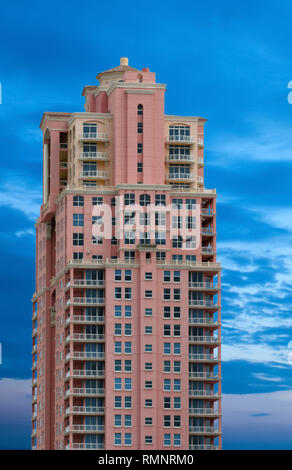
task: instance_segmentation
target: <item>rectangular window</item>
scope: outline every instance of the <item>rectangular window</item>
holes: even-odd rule
[[[180,373],[181,371],[181,365],[180,361],[174,361],[174,373]]]
[[[181,446],[181,435],[179,434],[174,434],[174,446]]]
[[[173,278],[174,282],[180,282],[180,271],[174,271],[173,274]]]
[[[102,205],[103,203],[103,198],[101,197],[92,197],[92,205]]]
[[[164,282],[170,282],[171,278],[170,273],[170,271],[164,271]]]
[[[175,297],[173,297],[175,301],[179,301],[180,299],[180,289],[174,289],[173,292],[173,296]]]
[[[121,354],[122,352],[122,344],[119,340],[118,342],[115,342],[114,345],[114,350],[115,354]]]
[[[130,433],[125,433],[125,437],[124,440],[125,446],[131,446],[132,444],[132,434]],[[124,425],[128,427],[132,425],[131,424],[129,425],[130,424],[125,425],[127,424]],[[131,415],[126,415],[125,417],[126,419],[126,416],[130,416]],[[126,421],[125,422],[126,424]]]
[[[174,427],[181,427],[181,416],[177,415],[176,414],[173,418],[173,423]]]
[[[171,318],[171,310],[169,306],[164,306],[164,317],[165,319],[170,318]]]
[[[164,361],[164,370],[163,368],[164,373],[170,373],[171,371],[171,362],[169,361]]]
[[[170,446],[171,444],[171,434],[167,433],[168,434],[164,434],[164,444],[162,445],[166,446]]]
[[[144,440],[145,444],[152,444],[152,436],[145,436],[145,442]]]
[[[126,341],[125,344],[124,351],[125,349],[125,354],[132,354],[132,342]]]
[[[159,261],[164,261],[166,258],[166,253],[164,252],[156,252],[156,260]]]
[[[151,336],[152,332],[152,326],[145,326],[145,331],[144,329],[145,334],[150,334]]]
[[[132,317],[132,306],[130,305],[126,305],[125,308],[125,317],[128,318]]]
[[[188,229],[195,229],[196,227],[196,217],[194,216],[187,216],[186,225]]]
[[[138,122],[137,125],[137,131],[138,133],[142,133],[143,131],[143,124],[142,122]]]
[[[145,399],[145,407],[152,407],[152,399]]]
[[[145,272],[145,280],[152,280],[152,272]]]
[[[142,143],[138,143],[137,146],[137,152],[138,154],[142,154],[143,152],[143,145]]]
[[[145,421],[144,422],[146,426],[151,426],[152,424],[152,418],[150,417],[145,417]]]
[[[114,407],[117,408],[122,408],[122,397],[120,396],[115,396],[114,403]]]
[[[145,308],[145,316],[152,316],[152,308]]]
[[[171,391],[171,380],[169,379],[164,379],[164,384],[163,391]]]
[[[130,324],[126,323],[124,326],[125,335],[127,336],[131,336],[132,332],[132,324]]]
[[[73,197],[73,206],[76,207],[83,207],[84,205],[84,197],[82,196],[77,195]]]
[[[130,360],[125,360],[124,367],[125,372],[132,372],[132,361]]]
[[[180,336],[180,325],[174,325],[174,336]]]
[[[125,212],[124,215],[124,224],[127,225],[134,225],[135,223],[135,212],[133,211],[129,212]]]
[[[121,281],[122,279],[122,271],[120,270],[115,270],[115,281]]]
[[[76,213],[78,214],[73,214],[73,226],[84,226],[84,214],[82,214]]]
[[[144,388],[147,389],[152,389],[152,381],[145,381]]]
[[[137,165],[137,172],[143,172],[143,163],[142,162],[138,162]]]
[[[130,391],[128,390],[132,390],[132,379],[130,378],[125,378],[124,381],[124,389]]]
[[[83,253],[81,252],[74,252],[73,255],[73,259],[75,259],[79,260],[83,259]]]
[[[117,390],[122,390],[122,379],[120,378],[115,378],[114,381],[114,389]]]
[[[171,344],[169,343],[164,343],[164,354],[166,355],[170,355],[171,353]]]
[[[122,307],[120,305],[116,305],[115,308],[114,316],[117,317],[122,317]]]
[[[114,436],[114,444],[117,445],[121,445],[122,443],[122,434],[120,433],[115,433]]]
[[[132,400],[131,396],[125,396],[124,399],[124,407],[128,409],[132,407]]]
[[[166,232],[162,231],[156,231],[155,234],[155,243],[158,245],[166,245]]]
[[[152,298],[152,290],[145,290],[145,298]]]
[[[114,328],[114,335],[119,336],[122,334],[122,327],[121,323],[115,323]]]
[[[170,297],[171,293],[170,289],[163,289],[164,295],[164,300],[170,300]]]
[[[164,397],[164,409],[171,409],[171,398],[169,397]]]
[[[128,281],[132,281],[132,271],[130,270],[125,270],[125,281],[130,282]]]
[[[82,233],[73,233],[73,245],[76,246],[83,246],[84,244],[84,234]]]
[[[132,289],[130,288],[125,288],[125,299],[127,300],[132,299]]]
[[[117,372],[122,372],[122,361],[120,360],[115,360],[114,363],[114,371]]]
[[[145,352],[151,353],[152,351],[152,344],[146,344],[145,347]]]
[[[181,344],[179,343],[174,343],[173,347],[174,349],[174,354],[176,355],[180,355],[181,353]]]
[[[144,369],[146,370],[144,371],[151,371],[152,369],[152,363],[150,362],[146,362],[145,365]]]
[[[131,427],[132,425],[132,415],[125,415],[124,418],[125,427]]]
[[[191,210],[196,208],[196,199],[186,199],[186,203],[188,211],[189,210]]]
[[[178,210],[182,209],[182,199],[180,199],[174,198],[172,201],[172,208]]]
[[[133,193],[125,193],[124,196],[124,205],[134,205],[135,203],[135,194]]]
[[[165,206],[166,204],[166,196],[163,194],[156,194],[155,197],[155,206]]]
[[[122,423],[122,418],[120,414],[118,415],[115,414],[114,417],[114,426],[117,427],[121,427]]]
[[[174,318],[180,318],[180,307],[174,307],[174,312],[173,314]]]
[[[164,427],[170,427],[171,425],[171,416],[169,415],[164,415],[163,419],[163,423]]]
[[[160,226],[166,226],[166,213],[164,212],[155,212],[155,225]]]
[[[163,335],[166,336],[171,336],[171,328],[169,324],[165,324],[164,327]]]
[[[122,299],[122,289],[119,287],[115,287],[115,299],[118,300]]]
[[[181,380],[179,379],[174,379],[173,388],[174,391],[179,392],[181,391]]]
[[[179,397],[174,397],[174,409],[181,409],[181,398]]]
[[[92,243],[95,244],[103,244],[103,237],[101,236],[97,236],[96,238],[93,234],[92,237]]]

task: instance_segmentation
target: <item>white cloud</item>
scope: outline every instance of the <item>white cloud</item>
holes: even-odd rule
[[[26,215],[30,220],[35,220],[39,214],[39,210],[42,200],[42,191],[40,187],[38,188],[26,187],[18,181],[14,181],[13,183],[8,183],[2,186],[0,193],[0,205],[7,206],[20,211]]]
[[[31,392],[32,388],[31,379],[16,379],[4,378],[0,380],[0,394],[1,398],[0,403],[0,415],[2,420],[7,418],[11,421],[16,421],[24,418],[29,416],[31,412]]]

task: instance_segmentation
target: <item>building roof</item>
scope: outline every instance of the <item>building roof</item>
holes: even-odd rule
[[[96,78],[97,78],[101,75],[109,73],[121,72],[130,71],[139,72],[141,71],[128,65],[128,58],[122,57],[120,60],[120,65],[111,69],[105,70],[107,71],[101,72],[99,73]]]

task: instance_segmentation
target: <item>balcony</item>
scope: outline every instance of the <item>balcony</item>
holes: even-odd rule
[[[197,372],[189,371],[189,378],[192,379],[196,379],[200,380],[201,379],[213,381],[217,381],[220,379],[218,375],[218,374],[210,372]]]
[[[197,161],[199,166],[204,166],[204,159],[200,157],[198,157]]]
[[[167,156],[167,161],[171,162],[182,163],[194,163],[194,157],[193,155],[185,154],[173,154]]]
[[[74,378],[88,378],[104,377],[104,370],[88,370],[84,369],[78,370],[77,369],[72,371],[70,370],[68,370],[65,375],[66,379],[69,378],[73,377]]]
[[[75,450],[91,450],[104,449],[104,443],[73,443],[72,445],[72,449]],[[70,448],[70,446],[66,447],[66,449],[69,450]]]
[[[215,344],[219,343],[219,341],[218,337],[210,336],[189,336],[189,342],[200,343],[212,344],[217,343]]]
[[[196,361],[216,362],[218,362],[219,359],[213,355],[211,354],[203,354],[189,353],[189,360]]]
[[[190,444],[189,446],[189,450],[219,450],[219,446],[213,445],[207,445],[201,444],[203,445]]]
[[[105,392],[104,389],[100,388],[99,389],[93,388],[72,388],[74,389],[70,389],[66,390],[66,396],[71,396],[69,395],[76,396],[93,396],[98,395],[103,396]]]
[[[174,144],[172,143],[179,144],[188,144],[193,145],[195,141],[195,138],[189,135],[168,135],[166,138],[166,142],[170,144]]]
[[[215,215],[215,213],[213,209],[209,208],[202,208],[201,213],[202,215],[207,216],[211,216]]]
[[[87,287],[85,288],[91,287],[95,288],[96,287],[104,287],[105,281],[103,280],[93,280],[79,279],[75,279],[73,280],[69,280],[66,286],[66,288],[70,288],[70,287],[74,288],[83,287]]]
[[[66,336],[66,342],[75,342],[82,341],[80,342],[86,341],[90,342],[91,341],[97,342],[98,341],[104,341],[104,335],[102,334],[92,334],[74,333]]]
[[[103,359],[104,357],[104,352],[100,352],[96,351],[94,352],[90,351],[72,351],[74,352],[69,352],[66,356],[66,360],[70,360],[86,359],[94,360],[97,359]]]
[[[87,297],[76,297],[72,298],[72,300],[69,298],[66,303],[67,306],[74,305],[85,305],[83,306],[90,305],[103,305],[105,304],[105,300],[104,298],[100,298],[94,297],[93,298]]]
[[[219,307],[218,304],[212,303],[214,302],[209,302],[205,300],[189,299],[189,306],[201,307],[206,308],[213,308],[217,309]]]
[[[199,184],[203,184],[204,182],[204,178],[201,176],[197,176],[197,181]]]
[[[71,407],[73,408],[68,407],[65,411],[66,416],[67,415],[72,414],[78,415],[87,414],[85,415],[92,414],[104,414],[104,407],[76,406]]]
[[[215,253],[214,249],[212,248],[214,247],[202,247],[201,250],[203,255],[214,255]]]
[[[189,432],[192,434],[220,434],[218,430],[219,429],[212,426],[189,426]]]
[[[109,178],[109,176],[107,172],[101,171],[93,170],[91,171],[81,171],[80,174],[80,178],[83,179],[95,179],[93,180],[99,179],[104,180]]]
[[[65,428],[65,433],[72,433],[70,432],[77,433],[89,433],[104,432],[104,426],[102,425],[96,425],[76,424],[71,424]]]
[[[216,400],[220,398],[220,396],[218,393],[211,390],[189,390],[189,396],[192,397],[197,397],[201,398],[214,399]]]
[[[104,316],[95,316],[75,315],[71,316],[73,317],[70,316],[66,318],[66,325],[71,323],[76,324],[103,324],[105,320]]]
[[[211,236],[215,235],[215,232],[214,232],[212,227],[202,227],[201,230],[202,235],[205,236]]]
[[[109,159],[108,153],[102,152],[81,152],[79,158],[80,160],[93,161],[91,160],[97,161],[95,160],[104,161],[110,160]]]
[[[188,284],[190,289],[209,290],[218,290],[219,288],[211,282],[189,282],[189,284]]]
[[[197,138],[197,145],[201,147],[205,146],[204,145],[204,141],[203,138]]]
[[[97,141],[108,142],[109,138],[108,135],[107,135],[103,133],[89,132],[91,133],[84,133],[80,134],[80,140],[83,141]]]
[[[185,181],[190,182],[194,181],[194,177],[192,174],[188,173],[172,173],[168,175],[168,181]]]
[[[189,408],[189,414],[196,415],[213,416],[219,416],[219,411],[212,408]]]

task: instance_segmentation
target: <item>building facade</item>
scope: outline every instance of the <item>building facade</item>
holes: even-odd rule
[[[43,202],[36,225],[36,288],[33,298],[32,449],[129,449],[152,450],[221,449],[221,361],[220,266],[216,261],[216,191],[204,187],[204,118],[164,115],[165,84],[156,83],[155,74],[147,68],[139,70],[129,66],[126,58],[122,58],[120,66],[98,74],[99,85],[84,87],[85,112],[67,113],[44,112],[40,127],[43,133]]]

